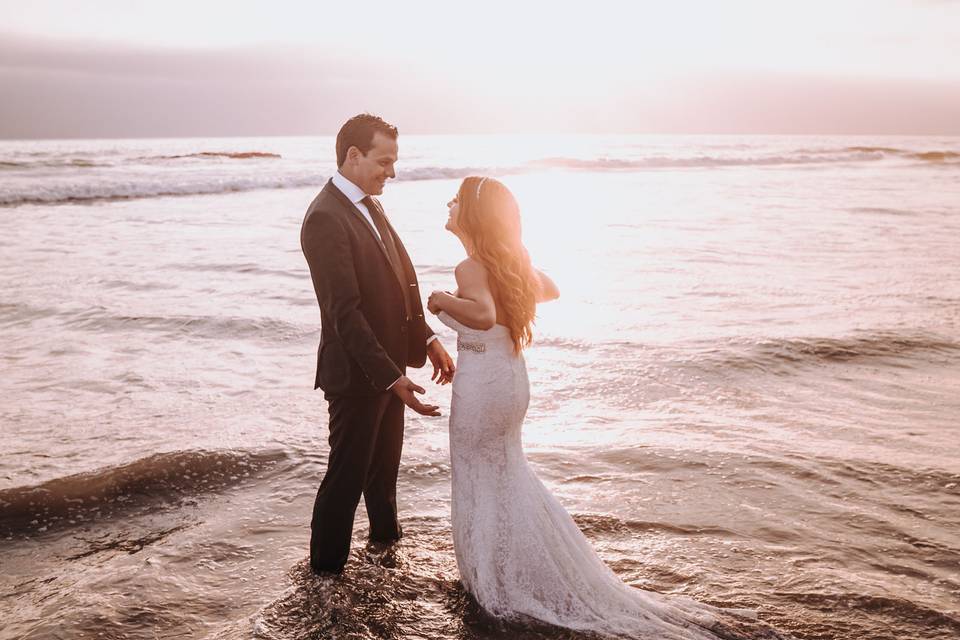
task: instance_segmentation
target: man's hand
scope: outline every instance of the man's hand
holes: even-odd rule
[[[425,390],[416,384],[406,376],[402,376],[390,389],[403,401],[403,403],[421,415],[432,416],[440,416],[439,408],[435,405],[427,405],[420,402],[413,393],[424,394]]]
[[[441,343],[439,339],[433,339],[427,347],[427,354],[433,367],[433,372],[431,379],[442,385],[452,382],[456,368],[453,361]]]

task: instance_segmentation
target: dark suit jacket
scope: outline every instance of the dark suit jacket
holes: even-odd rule
[[[416,276],[411,260],[395,231],[388,223],[401,260],[405,282],[401,282],[391,265],[386,251],[372,228],[360,212],[338,188],[329,180],[308,208],[301,229],[301,246],[309,267],[320,309],[321,333],[315,385],[329,394],[359,395],[379,393],[405,373],[405,366],[422,367],[426,359],[426,340],[434,332],[426,325]],[[411,318],[407,319],[403,295],[410,295]]]

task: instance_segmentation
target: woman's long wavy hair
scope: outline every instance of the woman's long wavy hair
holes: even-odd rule
[[[459,214],[456,223],[470,239],[474,250],[472,257],[478,260],[487,270],[495,302],[503,317],[514,344],[514,349],[517,354],[533,340],[532,327],[535,315],[537,278],[528,253],[521,240],[521,223],[519,207],[514,197],[507,187],[495,179],[472,176],[463,180],[458,193]]]

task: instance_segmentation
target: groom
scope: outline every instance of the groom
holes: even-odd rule
[[[329,455],[326,473],[316,495],[311,526],[310,556],[313,572],[340,573],[347,561],[355,512],[362,494],[369,521],[371,543],[391,543],[403,535],[397,518],[396,485],[402,446],[405,405],[423,415],[439,416],[438,406],[421,403],[414,394],[425,392],[405,375],[406,366],[421,368],[429,356],[437,383],[448,383],[454,375],[454,362],[425,322],[417,280],[410,258],[378,201],[371,196],[381,194],[386,180],[395,177],[394,168],[398,152],[397,129],[377,116],[362,114],[349,119],[338,133],[336,144],[338,171],[309,206],[301,228],[301,246],[309,267],[320,310],[321,332],[315,387],[322,389],[329,404]]]

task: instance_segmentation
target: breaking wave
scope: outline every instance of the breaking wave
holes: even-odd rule
[[[278,159],[283,156],[275,153],[258,151],[238,152],[221,152],[203,151],[195,153],[165,156],[152,156],[144,159],[149,160],[169,160],[193,158],[200,159],[222,158],[231,159]]]
[[[188,176],[180,176],[175,180],[166,181],[155,177],[119,178],[112,180],[107,179],[96,182],[71,182],[32,184],[21,190],[0,191],[0,205],[13,206],[28,204],[60,204],[161,197],[218,194],[266,189],[297,188],[322,185],[325,179],[313,174],[306,173],[289,176],[253,175],[211,180],[192,179]]]
[[[109,334],[126,330],[143,331],[151,331],[174,335],[216,339],[231,338],[260,338],[272,341],[298,339],[314,333],[316,329],[272,318],[246,318],[230,316],[158,316],[113,314],[99,306],[88,310],[73,314],[63,325],[73,328],[101,332]]]
[[[879,332],[874,334],[836,338],[794,338],[767,340],[749,343],[737,349],[738,353],[731,353],[729,349],[706,351],[706,359],[719,361],[725,365],[736,368],[774,368],[786,365],[819,364],[868,359],[910,358],[920,354],[955,354],[960,351],[960,344],[945,337],[929,334],[906,335],[893,332]]]
[[[320,188],[333,170],[329,163],[320,162],[315,170],[311,162],[294,160],[269,151],[214,151],[206,150],[172,155],[120,156],[103,152],[78,156],[77,152],[50,154],[22,154],[0,159],[0,171],[17,177],[0,189],[0,205],[83,203],[92,201],[217,194],[267,189]],[[400,166],[397,177],[399,181],[458,179],[477,174],[506,175],[547,170],[614,172],[696,169],[720,169],[729,167],[826,166],[841,163],[872,163],[893,159],[917,161],[924,165],[939,166],[960,164],[960,152],[946,149],[914,150],[880,146],[849,146],[833,148],[768,151],[757,150],[750,154],[713,149],[703,154],[677,155],[662,154],[633,157],[547,157],[505,166]]]
[[[16,487],[0,491],[0,533],[39,533],[53,527],[106,516],[117,511],[216,490],[241,481],[252,473],[284,459],[287,455],[280,451],[259,453],[227,451],[177,451],[156,454],[130,463],[54,479],[35,486]]]

